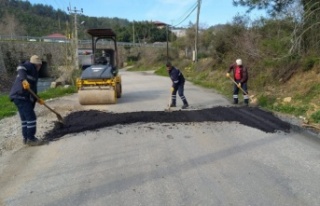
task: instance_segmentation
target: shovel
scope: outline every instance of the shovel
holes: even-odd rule
[[[167,112],[171,112],[170,106],[171,104],[171,94],[170,92],[170,96],[167,108],[164,110]]]
[[[61,115],[53,109],[50,107],[45,103],[43,105],[48,108],[51,112],[55,113],[57,117],[59,122],[63,124],[64,124],[64,121]],[[39,101],[40,101],[40,99],[29,87],[28,91]]]
[[[252,98],[252,97],[249,96],[247,92],[242,89],[242,87],[238,87],[242,92],[249,97],[250,101],[254,102]],[[233,78],[229,76],[229,77],[233,83],[237,85],[238,86],[238,84]]]
[[[170,105],[171,107],[172,99],[172,92],[170,92],[168,104],[167,108],[164,110],[167,112],[171,112],[172,111]]]

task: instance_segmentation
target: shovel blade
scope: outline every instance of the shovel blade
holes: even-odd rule
[[[60,114],[56,114],[57,117],[60,123],[64,124],[64,121],[61,115]]]

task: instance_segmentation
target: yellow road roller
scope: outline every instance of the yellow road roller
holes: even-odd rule
[[[79,103],[82,105],[111,104],[117,103],[117,98],[120,98],[122,93],[122,88],[121,77],[118,73],[118,57],[116,35],[112,29],[88,29],[87,32],[92,38],[92,54],[91,56],[92,64],[83,69],[80,78],[76,79],[76,84],[78,89],[78,93]]]

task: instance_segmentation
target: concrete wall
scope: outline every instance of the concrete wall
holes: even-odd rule
[[[5,73],[3,72],[14,73],[18,64],[24,60],[28,60],[31,56],[35,54],[40,56],[44,62],[43,67],[40,73],[40,77],[52,77],[52,73],[60,66],[73,66],[72,61],[73,51],[70,43],[63,43],[41,42],[10,41],[0,41],[0,71],[3,75]],[[151,47],[147,45],[141,45],[144,47],[133,47],[129,49],[118,45],[119,61],[119,67],[123,66],[128,56],[142,55],[145,53],[154,53],[160,48],[156,47]],[[91,49],[91,43],[89,44],[85,44],[79,45],[79,49]]]
[[[45,67],[41,75],[48,76],[53,68],[60,65],[65,65],[70,57],[70,51],[68,44],[64,43],[56,43],[34,42],[25,42],[9,41],[4,42],[0,42],[0,59],[4,63],[0,66],[5,68],[6,71],[11,73],[15,71],[18,64],[23,61],[28,59],[34,54],[38,55],[42,58],[44,62],[43,67]]]

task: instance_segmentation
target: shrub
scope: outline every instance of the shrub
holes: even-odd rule
[[[8,95],[0,95],[0,103],[1,107],[0,112],[0,119],[4,118],[5,117],[11,116],[15,114],[17,110],[14,104],[15,103],[12,103],[9,99]]]
[[[270,105],[274,104],[275,100],[275,98],[268,97],[268,96],[263,95],[259,97],[258,98],[258,104],[263,107],[270,107]]]
[[[305,114],[308,109],[308,106],[300,106],[302,107],[290,105],[284,104],[279,104],[281,105],[273,106],[273,110],[283,113],[292,114],[296,116],[302,115]]]
[[[316,57],[306,57],[303,62],[303,71],[307,71],[311,70],[314,66],[315,64],[319,62],[319,59]]]
[[[320,110],[316,112],[311,115],[311,119],[316,123],[320,123]]]
[[[168,76],[168,74],[167,70],[165,66],[163,66],[161,67],[155,71],[155,75],[156,74],[163,76]]]
[[[198,53],[197,57],[199,58],[197,59],[201,59],[209,57],[209,55],[205,53]]]

